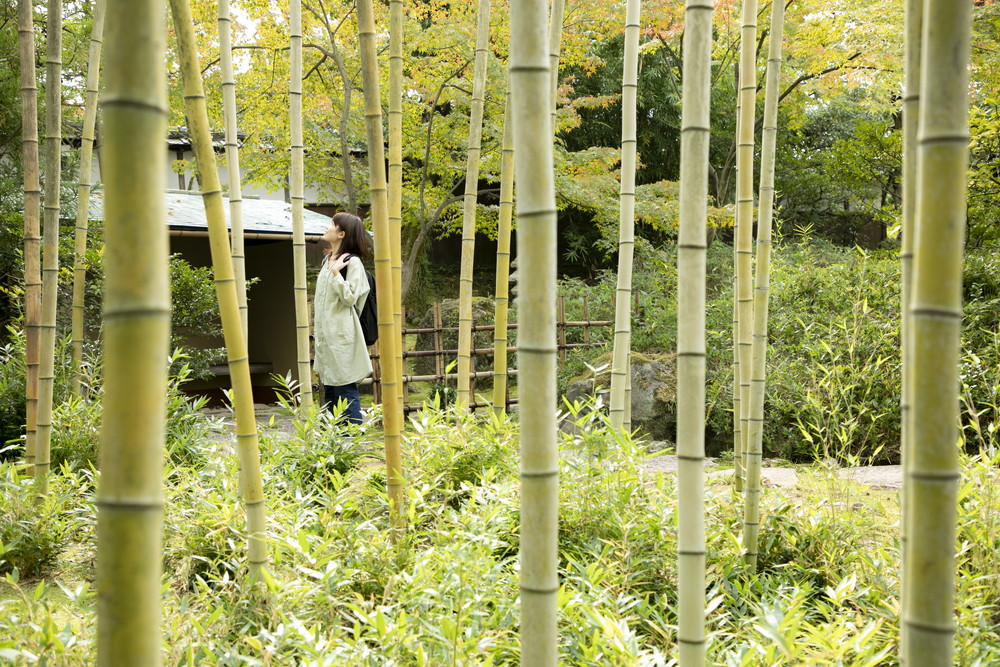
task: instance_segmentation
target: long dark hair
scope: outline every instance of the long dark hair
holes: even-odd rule
[[[345,235],[341,241],[339,251],[341,255],[347,253],[353,256],[357,256],[364,261],[369,257],[369,236],[360,218],[347,212],[338,212],[332,216],[332,221]],[[326,252],[331,253],[329,247]]]

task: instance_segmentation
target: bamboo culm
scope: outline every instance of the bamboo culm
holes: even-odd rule
[[[97,551],[96,555],[97,663],[99,667],[159,666],[162,660],[161,636],[162,492],[170,322],[169,247],[164,203],[167,117],[165,58],[166,27],[163,3],[147,0],[107,0],[105,85],[101,101],[104,145],[102,163],[105,194],[104,247],[105,275],[103,315],[104,387],[99,451],[101,472],[97,492]]]
[[[215,281],[233,391],[233,404],[236,420],[236,438],[240,467],[240,490],[247,517],[248,547],[248,565],[251,578],[256,580],[267,563],[267,556],[264,496],[260,468],[259,446],[247,352],[239,311],[236,286],[221,189],[209,125],[205,98],[198,60],[193,21],[188,0],[169,0],[177,38],[183,78],[185,103],[192,141],[199,167]]]
[[[459,376],[456,400],[457,405],[466,406],[472,403],[469,373],[471,363],[473,266],[475,245],[476,217],[484,103],[489,43],[490,0],[478,0],[477,31],[472,100],[470,114],[469,141],[463,202],[463,226],[461,264],[460,271],[458,369]]]
[[[388,187],[389,224],[391,235],[391,257],[393,292],[393,314],[396,330],[400,336],[397,347],[397,385],[398,403],[401,410],[404,402],[404,391],[403,376],[405,372],[403,353],[405,346],[402,299],[402,173],[403,73],[403,0],[390,0],[389,38],[388,121],[389,132]]]
[[[509,299],[510,287],[510,252],[511,224],[513,212],[514,176],[514,160],[511,95],[508,82],[508,90],[506,95],[501,160],[500,191],[500,204],[498,218],[496,278],[495,289],[493,410],[496,416],[501,417],[505,411],[508,383],[507,363]]]
[[[710,125],[710,91],[713,0],[688,0],[685,15],[683,79],[685,83],[682,101],[678,257],[678,343],[677,376],[678,422],[677,426],[678,486],[677,520],[678,530],[678,642],[679,662],[682,667],[696,667],[706,664],[705,596],[704,445],[706,346],[705,339],[706,281],[706,229]]]

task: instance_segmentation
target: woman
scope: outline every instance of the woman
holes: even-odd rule
[[[372,373],[372,366],[358,316],[370,291],[362,260],[368,256],[368,234],[359,218],[349,213],[339,212],[333,216],[331,225],[321,238],[327,245],[321,270],[318,276],[314,304],[315,369],[324,387],[324,398],[334,415],[341,398],[348,404],[344,413],[350,423],[360,424],[362,420],[358,382]]]

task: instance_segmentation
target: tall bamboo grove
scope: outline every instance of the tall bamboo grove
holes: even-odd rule
[[[493,409],[496,416],[500,417],[506,411],[506,399],[508,388],[507,356],[510,282],[510,247],[514,186],[514,157],[511,95],[508,84],[505,105],[504,125],[501,156],[500,199],[498,218],[496,279],[495,286]]]
[[[304,148],[302,128],[302,59],[301,0],[290,0],[289,9],[291,38],[290,45],[290,66],[289,105],[291,146],[290,197],[292,214],[294,297],[296,328],[297,362],[301,406],[308,408],[313,404],[311,355],[310,350],[310,327],[308,307],[304,223]]]
[[[472,332],[472,292],[478,186],[481,150],[483,114],[489,43],[490,0],[478,0],[477,33],[472,100],[470,118],[469,141],[463,203],[463,227],[460,278],[457,404],[468,407],[474,404],[475,400],[470,387]]]
[[[75,248],[72,301],[71,342],[72,359],[74,372],[71,380],[73,393],[80,394],[82,385],[79,370],[82,362],[83,350],[87,240],[89,223],[89,203],[92,186],[92,160],[97,112],[99,79],[105,10],[105,0],[95,0],[86,81],[85,108],[81,138],[78,197],[75,232]]]
[[[248,309],[246,279],[245,250],[242,208],[242,181],[238,146],[236,90],[232,57],[231,16],[229,0],[218,0],[218,24],[223,104],[223,112],[225,127],[225,146],[230,216],[231,251],[236,282],[237,296],[244,338],[248,342]]]
[[[390,0],[389,37],[388,120],[389,135],[388,178],[388,214],[391,237],[391,256],[393,295],[393,318],[399,339],[396,356],[397,378],[396,376],[399,409],[402,410],[404,389],[403,378],[405,371],[403,352],[405,347],[402,300],[402,179],[403,67],[403,0]]]
[[[237,450],[240,463],[240,490],[247,516],[248,548],[248,567],[252,578],[257,577],[267,562],[265,509],[260,467],[259,447],[246,342],[243,337],[221,188],[208,121],[207,110],[197,53],[193,21],[188,0],[170,0],[184,85],[185,106],[195,153],[199,166],[216,288],[232,384],[236,426]]]
[[[906,544],[903,618],[905,646],[903,650],[908,666],[953,665],[956,508],[960,474],[957,443],[959,437],[957,392],[962,309],[961,294],[966,205],[966,174],[968,163],[968,81],[972,3],[927,0],[924,5],[920,92],[918,182],[935,186],[917,189],[917,224],[910,308],[913,364],[910,375],[910,448],[905,474],[907,540]]]
[[[772,2],[762,139],[757,244],[756,279],[754,289],[749,431],[746,451],[743,546],[748,567],[755,570],[758,551],[759,507],[761,483],[761,466],[763,431],[768,317],[772,221],[773,215],[775,162],[778,110],[778,92],[782,54],[782,41],[784,18],[784,2]]]
[[[28,474],[33,474],[36,448],[37,403],[39,356],[38,351],[41,298],[40,249],[40,220],[41,194],[39,178],[39,146],[37,120],[37,92],[33,19],[33,3],[29,0],[18,0],[17,27],[18,31],[22,114],[22,149],[24,205],[24,251],[26,382],[26,427],[25,458]]]
[[[399,344],[399,337],[394,326],[391,255],[390,244],[378,240],[390,238],[380,95],[375,29],[372,0],[359,0],[357,4],[359,37],[361,52],[370,181],[371,213],[375,237],[375,262],[377,291],[379,295],[377,313],[381,351],[381,360],[384,437],[387,472],[387,488],[390,505],[390,521],[395,529],[404,527],[405,517],[402,511],[404,497],[401,450],[401,435],[402,423],[398,389],[395,385],[397,376],[395,347]]]
[[[518,294],[519,328],[519,385],[532,387],[533,399],[520,407],[521,540],[520,545],[521,665],[533,667],[554,667],[557,662],[556,608],[557,604],[558,460],[555,409],[556,333],[555,318],[556,214],[553,168],[553,138],[550,108],[551,79],[546,53],[546,0],[511,0],[510,84],[512,92],[515,163],[515,180],[518,188],[517,211],[519,269],[522,288]]]
[[[752,357],[752,232],[754,215],[753,206],[754,201],[753,182],[754,122],[756,87],[756,31],[757,0],[743,0],[740,58],[737,164],[738,162],[737,193],[736,271],[737,279],[736,297],[738,306],[738,340],[733,354],[739,354],[740,414],[740,440],[737,444],[737,456],[744,468],[749,432],[749,400]]]
[[[170,319],[170,304],[166,213],[164,205],[167,115],[164,62],[166,29],[163,3],[152,0],[108,0],[105,84],[102,102],[104,149],[102,164],[105,189],[104,388],[100,445],[100,476],[97,494],[97,664],[103,667],[161,665],[160,615],[162,544],[162,453],[164,446]]]
[[[903,109],[903,138],[901,244],[901,360],[901,430],[900,457],[903,470],[908,466],[910,445],[910,389],[909,376],[912,363],[911,323],[908,314],[912,285],[913,251],[916,228],[917,162],[918,145],[917,136],[920,108],[920,64],[923,0],[906,0],[904,7],[905,39]],[[905,558],[907,538],[906,521],[900,521],[900,541],[903,557],[901,582],[907,578]],[[900,494],[901,516],[906,516],[905,488]],[[903,650],[908,646],[905,624],[900,630]],[[905,607],[905,590],[900,586],[901,606]],[[908,659],[904,651],[900,656],[902,665],[908,665]]]
[[[636,112],[640,0],[629,0],[626,5],[625,35],[623,68],[621,165],[618,270],[616,290],[613,359],[611,374],[610,418],[613,427],[620,430],[624,427],[626,388],[630,381],[629,360],[630,356],[632,283],[634,240],[635,179],[636,169]]]
[[[680,217],[678,245],[678,427],[677,438],[678,468],[678,639],[680,664],[684,667],[704,665],[706,652],[705,609],[704,435],[706,345],[705,341],[707,180],[710,132],[710,92],[713,0],[688,0],[685,11],[683,89],[681,131]]]
[[[54,380],[54,361],[59,267],[58,263],[61,167],[61,108],[62,4],[60,0],[49,0],[47,4],[46,48],[45,181],[42,251],[42,292],[39,340],[38,408],[36,429],[36,446],[34,468],[36,494],[41,497],[47,494],[50,463],[50,451]]]

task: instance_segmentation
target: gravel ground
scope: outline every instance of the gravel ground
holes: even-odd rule
[[[901,467],[897,465],[876,466],[838,469],[839,477],[877,488],[897,489],[901,487],[902,479]],[[779,467],[763,467],[761,473],[764,486],[785,487],[798,485],[798,478],[795,469]],[[648,473],[677,473],[677,457],[673,455],[659,455],[646,460],[643,467]],[[717,464],[710,459],[706,459],[707,476],[711,478],[732,476],[732,469],[714,471],[710,470]]]

